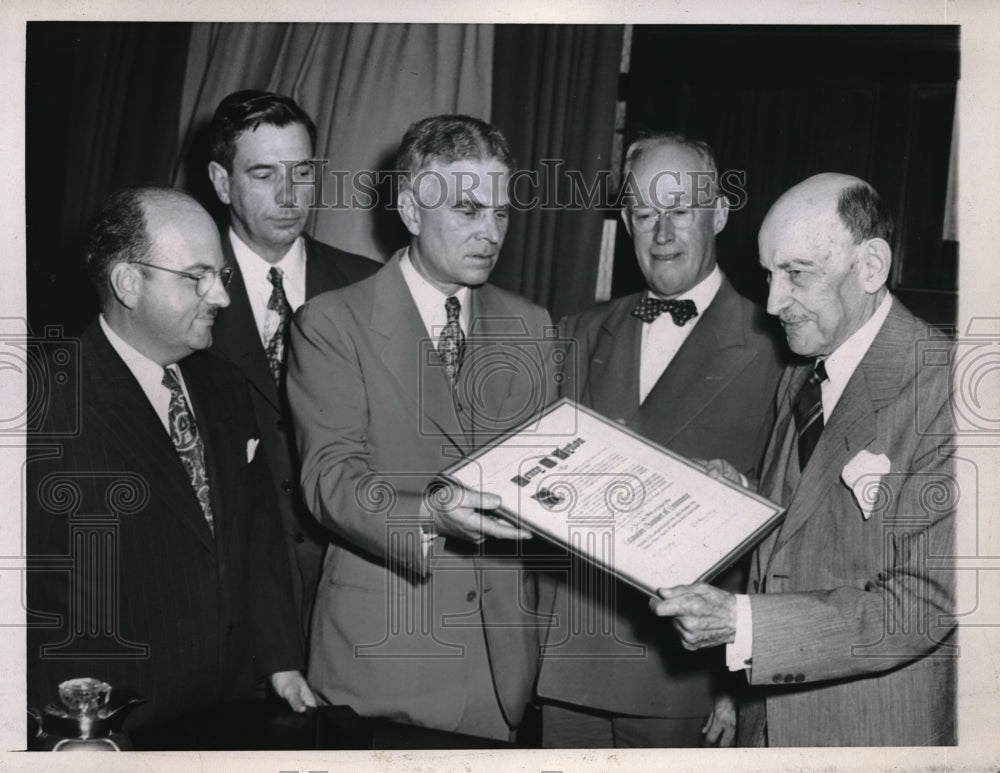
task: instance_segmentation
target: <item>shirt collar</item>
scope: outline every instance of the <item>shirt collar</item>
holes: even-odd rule
[[[268,274],[272,267],[281,269],[285,283],[294,284],[305,275],[305,253],[304,240],[301,235],[294,241],[286,254],[276,264],[269,263],[262,258],[245,243],[234,230],[231,226],[228,233],[233,249],[233,253],[245,281],[257,284],[262,282],[269,283]]]
[[[837,394],[841,393],[872,344],[888,315],[892,302],[892,295],[888,293],[869,319],[823,361],[831,386],[836,390]]]
[[[111,345],[121,358],[139,383],[148,394],[150,387],[159,387],[162,382],[164,367],[151,360],[133,347],[116,333],[107,322],[103,314],[99,316],[99,325]]]
[[[709,306],[720,288],[722,283],[722,274],[717,263],[710,273],[694,286],[674,298],[676,300],[690,300],[694,302],[700,315]],[[666,299],[659,294],[651,290],[647,290],[648,297]]]
[[[429,332],[434,335],[433,326],[445,324],[437,320],[446,318],[445,310],[445,301],[449,296],[433,285],[417,271],[410,258],[408,247],[400,259],[401,272]],[[469,287],[463,286],[453,294],[461,304],[461,325],[467,331]]]

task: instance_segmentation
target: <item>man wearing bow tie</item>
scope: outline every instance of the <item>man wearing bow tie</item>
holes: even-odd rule
[[[676,134],[648,136],[633,143],[626,153],[625,177],[629,195],[622,215],[648,288],[644,292],[604,303],[561,322],[562,337],[576,340],[578,372],[565,372],[563,393],[685,457],[701,459],[723,457],[748,476],[755,476],[772,423],[773,397],[780,371],[779,348],[758,307],[738,294],[717,267],[715,238],[728,221],[728,202],[719,190],[716,164],[708,145]],[[623,584],[610,584],[581,564],[568,584],[559,585],[555,610],[561,623],[549,632],[538,689],[543,703],[543,744],[548,747],[689,746],[732,743],[734,712],[718,675],[725,671],[721,657],[687,653],[665,621],[651,619],[645,597]]]
[[[767,214],[759,233],[760,261],[769,278],[768,311],[780,319],[791,351],[805,359],[787,368],[778,387],[776,421],[762,468],[759,493],[788,508],[783,523],[758,546],[751,560],[748,594],[737,596],[703,584],[660,590],[661,599],[651,603],[656,614],[673,617],[686,648],[725,651],[731,668],[745,674],[752,687],[739,709],[739,745],[798,746],[946,745],[955,743],[955,663],[953,544],[958,490],[949,448],[954,434],[949,367],[954,356],[948,341],[906,310],[889,292],[892,228],[888,209],[869,183],[848,175],[827,173],[810,177],[783,194]],[[735,471],[713,460],[709,467],[733,481]]]

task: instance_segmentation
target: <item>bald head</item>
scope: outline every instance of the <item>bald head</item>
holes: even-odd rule
[[[144,261],[148,258],[152,243],[151,236],[154,227],[158,231],[171,223],[184,225],[189,218],[204,225],[204,218],[210,218],[202,207],[190,196],[177,190],[152,187],[137,187],[120,190],[111,194],[90,222],[86,239],[84,258],[88,275],[101,297],[102,309],[112,299],[109,278],[110,269],[117,263]]]
[[[110,327],[131,346],[158,364],[168,365],[212,344],[211,329],[218,309],[230,304],[221,276],[224,263],[218,231],[212,218],[193,198],[179,191],[160,188],[133,188],[112,194],[92,223],[87,242],[86,263],[91,276],[101,294],[102,313]]]
[[[872,187],[863,180],[849,175],[826,173],[808,178],[783,194],[767,213],[759,235],[760,261],[769,276],[768,312],[779,317],[792,350],[805,357],[828,356],[869,319],[888,292],[885,287],[891,263],[891,221],[884,205]]]

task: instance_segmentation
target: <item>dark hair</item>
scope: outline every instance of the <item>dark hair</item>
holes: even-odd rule
[[[647,132],[639,135],[629,146],[626,152],[623,171],[623,180],[627,179],[635,166],[645,153],[658,147],[668,145],[680,147],[694,152],[702,163],[704,168],[696,171],[707,172],[711,175],[713,195],[718,192],[718,169],[714,154],[709,144],[705,141],[691,139],[679,132],[671,131],[669,132]]]
[[[864,182],[858,182],[842,189],[837,202],[837,213],[845,227],[850,231],[856,245],[868,239],[879,238],[891,243],[893,228],[892,215],[884,202],[872,186]]]
[[[397,155],[396,166],[400,172],[408,173],[410,179],[400,178],[400,186],[407,187],[414,176],[435,161],[446,163],[470,159],[482,160],[495,159],[512,171],[514,167],[514,160],[505,137],[496,127],[479,119],[465,115],[438,115],[421,120],[411,125],[402,139]]]
[[[126,188],[110,195],[89,223],[85,244],[84,255],[85,268],[92,283],[103,300],[108,288],[108,275],[111,267],[117,263],[141,261],[148,257],[151,246],[144,209],[144,199],[154,188]]]
[[[265,91],[255,90],[242,90],[228,95],[218,105],[209,128],[209,147],[210,159],[222,165],[228,173],[232,173],[237,141],[244,132],[255,130],[262,124],[280,127],[298,123],[304,125],[310,137],[311,150],[315,150],[316,140],[316,127],[309,115],[291,98]]]

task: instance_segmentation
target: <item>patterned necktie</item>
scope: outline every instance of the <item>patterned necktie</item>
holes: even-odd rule
[[[646,297],[632,310],[632,315],[647,323],[653,322],[664,312],[669,312],[675,324],[681,327],[698,314],[695,302],[689,299],[679,300],[666,300],[653,297]]]
[[[447,323],[440,333],[438,345],[438,352],[453,386],[456,384],[464,353],[465,343],[465,337],[459,322],[461,306],[459,300],[453,296],[446,298],[445,306],[447,315]]]
[[[797,432],[800,470],[804,470],[814,450],[824,426],[821,385],[827,378],[824,361],[817,361],[812,372],[797,396],[793,406],[793,413]]]
[[[168,408],[168,421],[170,437],[185,468],[202,509],[210,530],[214,534],[214,525],[210,499],[210,492],[204,456],[204,449],[199,435],[197,426],[181,387],[170,367],[164,369],[164,374],[161,384],[170,391],[170,400]]]
[[[267,304],[267,309],[278,314],[278,325],[266,344],[265,351],[269,367],[273,378],[276,384],[280,385],[285,355],[288,326],[292,313],[283,288],[283,276],[280,269],[273,267],[268,271],[268,278],[273,288]]]

